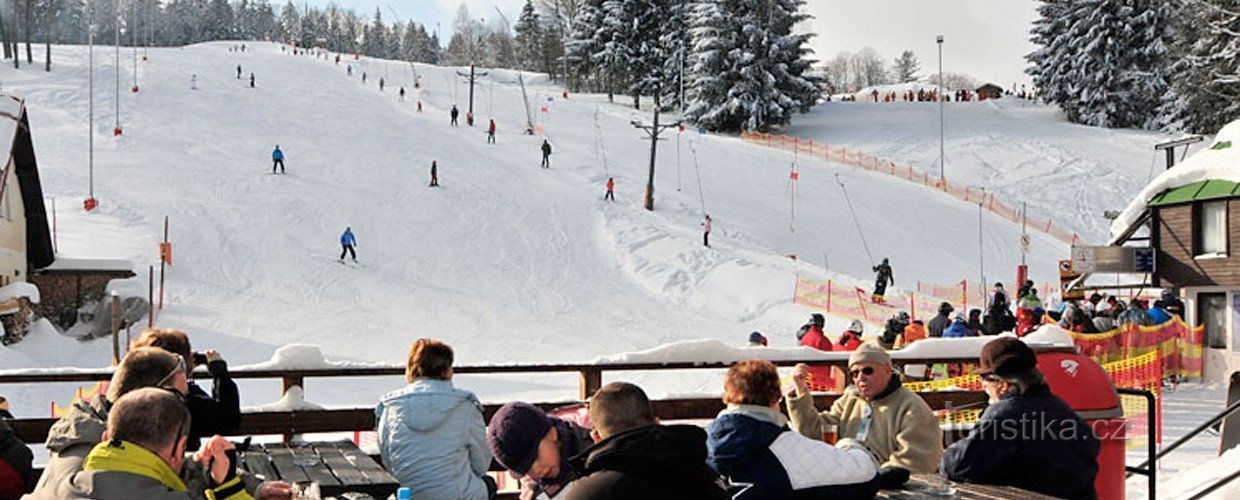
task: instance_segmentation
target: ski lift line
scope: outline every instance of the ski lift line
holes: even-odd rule
[[[700,169],[696,153],[696,148],[695,141],[690,141],[689,143],[694,161],[694,166],[698,189],[701,208],[703,215],[707,213],[700,173]]]
[[[609,168],[605,152],[605,147],[603,143],[601,128],[598,119],[599,108],[596,105],[594,116],[596,155],[602,158],[601,159],[605,176],[610,177]]]
[[[874,261],[873,257],[864,234],[863,229],[860,223],[846,188],[839,175],[837,172],[835,175],[837,183],[840,187],[843,193],[865,251],[870,262]]]

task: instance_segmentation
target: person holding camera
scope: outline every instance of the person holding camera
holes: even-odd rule
[[[186,400],[192,417],[187,450],[198,451],[201,438],[218,434],[225,435],[234,434],[239,430],[241,413],[238,387],[230,376],[226,362],[216,350],[201,352],[193,351],[187,334],[180,330],[156,327],[145,330],[137,340],[133,342],[132,347],[157,347],[182,357],[185,361],[186,377],[190,377],[197,365],[205,365],[212,378],[212,390],[210,394],[194,382],[190,380]]]

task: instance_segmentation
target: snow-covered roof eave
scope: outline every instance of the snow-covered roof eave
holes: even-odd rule
[[[1209,147],[1196,153],[1174,167],[1163,172],[1138,193],[1111,225],[1111,244],[1113,244],[1139,220],[1153,198],[1166,190],[1206,180],[1225,180],[1233,182],[1240,182],[1240,120],[1235,120],[1221,129]]]

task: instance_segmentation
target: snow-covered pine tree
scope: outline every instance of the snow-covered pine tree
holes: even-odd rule
[[[1173,89],[1181,100],[1182,126],[1188,130],[1200,133],[1213,133],[1229,122],[1240,118],[1240,0],[1187,0],[1176,24],[1177,35],[1173,52],[1178,62],[1174,70]],[[1171,117],[1163,120],[1174,125]]]
[[[651,95],[663,86],[663,68],[666,52],[659,42],[663,22],[666,18],[666,0],[606,0],[603,5],[605,13],[604,27],[611,31],[611,41],[604,46],[601,58],[608,61],[608,73],[625,92],[633,97],[635,108],[640,109],[640,96]]]
[[[768,130],[773,126],[786,124],[793,112],[808,110],[821,95],[816,82],[804,74],[813,63],[806,43],[812,34],[792,32],[795,25],[810,17],[802,11],[804,0],[723,0],[697,3],[690,20],[694,59],[691,100],[686,115],[700,125],[712,130]]]
[[[1060,15],[1067,28],[1060,32],[1055,21],[1043,19],[1035,25],[1034,41],[1050,44],[1030,55],[1035,84],[1041,87],[1043,98],[1060,106],[1071,121],[1098,126],[1156,128],[1159,109],[1167,87],[1166,56],[1170,33],[1169,22],[1172,4],[1158,0],[1084,0],[1061,4],[1064,10]],[[1047,4],[1044,11],[1056,10]]]
[[[920,78],[917,73],[920,71],[919,61],[913,51],[909,50],[904,50],[899,58],[895,59],[892,70],[894,76],[899,83],[915,82]]]
[[[690,4],[685,2],[672,1],[667,3],[666,12],[660,32],[659,45],[663,47],[664,53],[662,74],[663,78],[661,101],[664,110],[680,110],[687,107],[681,88],[687,85],[687,79],[682,86],[682,75],[688,71],[689,43],[688,19]]]
[[[297,9],[290,0],[284,6],[281,11],[278,30],[277,32],[281,41],[286,42],[290,42],[300,38],[301,32],[301,20]]]
[[[220,40],[233,38],[232,28],[234,24],[233,17],[233,11],[226,0],[211,0],[205,19],[204,34],[206,40]]]
[[[1030,40],[1037,48],[1025,58],[1031,65],[1024,71],[1031,76],[1033,86],[1040,97],[1047,102],[1056,103],[1064,100],[1068,86],[1062,79],[1071,64],[1071,58],[1067,56],[1065,46],[1068,40],[1063,36],[1067,31],[1070,22],[1067,16],[1068,0],[1041,0],[1038,9],[1038,15],[1030,32]]]
[[[610,41],[610,30],[604,26],[605,12],[603,6],[604,0],[583,0],[577,14],[571,22],[570,32],[565,43],[567,63],[573,76],[570,80],[578,84],[571,88],[575,91],[585,88],[597,90],[602,88],[601,83],[604,79],[605,61],[595,57],[602,54],[605,44]]]
[[[527,0],[514,27],[516,35],[515,45],[516,61],[518,68],[526,70],[534,70],[543,69],[545,48],[544,43],[543,24],[531,0]]]

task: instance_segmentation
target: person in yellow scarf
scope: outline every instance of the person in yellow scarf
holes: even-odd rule
[[[184,453],[190,417],[181,397],[173,391],[159,388],[143,388],[129,392],[115,402],[109,414],[103,441],[94,447],[85,459],[82,470],[52,488],[43,489],[31,496],[32,500],[60,498],[88,498],[98,500],[114,500],[140,498],[144,500],[183,500],[199,496],[220,500],[252,500],[235,473],[236,468],[228,452],[233,445],[217,435],[191,457],[209,469],[211,484],[205,492],[191,492],[177,474],[186,459]]]

